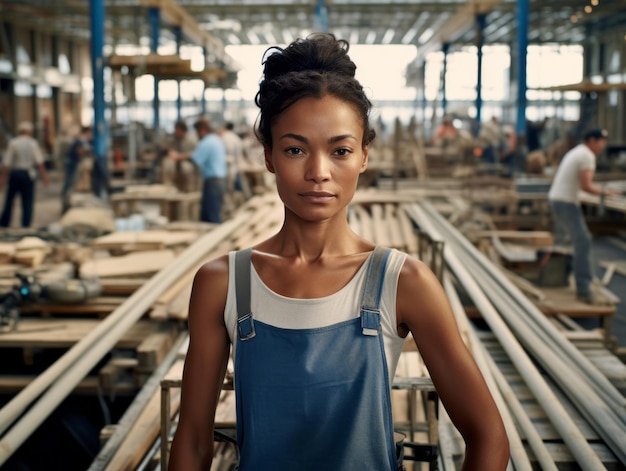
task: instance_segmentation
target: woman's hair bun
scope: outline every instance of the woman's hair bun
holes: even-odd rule
[[[344,40],[338,40],[332,34],[322,33],[316,33],[309,36],[306,40],[298,39],[285,48],[273,47],[267,50],[263,58],[265,80],[271,80],[276,77],[280,77],[292,72],[316,71],[321,73],[328,72],[352,78],[355,76],[356,66],[348,55],[349,43]]]

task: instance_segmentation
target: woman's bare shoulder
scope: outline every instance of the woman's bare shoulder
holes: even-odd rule
[[[429,319],[441,318],[449,308],[444,290],[433,271],[423,262],[412,256],[407,256],[401,270],[398,282],[397,297],[398,319],[400,323],[413,324],[417,322],[423,322]]]
[[[229,254],[225,254],[207,261],[197,270],[195,277],[196,281],[202,282],[207,281],[216,281],[220,278],[224,277],[228,277],[229,267]]]
[[[422,261],[411,255],[406,255],[399,277],[399,281],[401,285],[406,284],[410,285],[410,289],[415,289],[415,283],[427,283],[431,282],[434,275],[431,269]]]
[[[189,307],[189,320],[193,322],[194,319],[203,318],[206,320],[207,316],[216,319],[222,319],[225,307],[228,289],[229,267],[229,260],[228,253],[206,262],[196,271],[193,282],[190,302]]]

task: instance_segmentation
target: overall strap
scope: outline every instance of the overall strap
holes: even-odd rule
[[[251,339],[255,336],[254,324],[250,306],[250,289],[251,267],[251,258],[252,248],[240,250],[235,253],[235,281],[236,301],[238,316],[237,327],[239,338],[243,341]]]
[[[380,312],[379,307],[386,266],[391,249],[376,246],[369,262],[361,300],[361,323],[363,335],[376,336],[380,333]]]

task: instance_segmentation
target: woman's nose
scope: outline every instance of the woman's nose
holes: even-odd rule
[[[307,160],[307,166],[306,171],[305,178],[318,182],[326,180],[330,177],[330,163],[327,156],[316,154],[312,154]]]

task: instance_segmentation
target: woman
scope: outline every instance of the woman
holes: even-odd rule
[[[195,275],[189,310],[190,343],[183,376],[180,420],[171,449],[170,470],[209,469],[213,453],[214,415],[232,344],[235,363],[235,386],[237,401],[237,436],[240,453],[240,470],[396,470],[389,386],[406,336],[411,332],[449,415],[464,437],[467,444],[464,469],[504,470],[508,460],[508,444],[501,418],[479,371],[461,339],[444,291],[435,276],[423,263],[396,250],[374,250],[376,246],[354,233],[347,224],[346,209],[355,194],[359,175],[367,168],[369,145],[375,134],[368,121],[371,105],[355,76],[356,67],[347,54],[348,44],[329,35],[317,34],[281,49],[272,48],[264,61],[264,77],[255,101],[261,110],[256,132],[265,152],[265,167],[274,174],[286,216],[278,233],[249,250],[229,254],[206,263]]]

